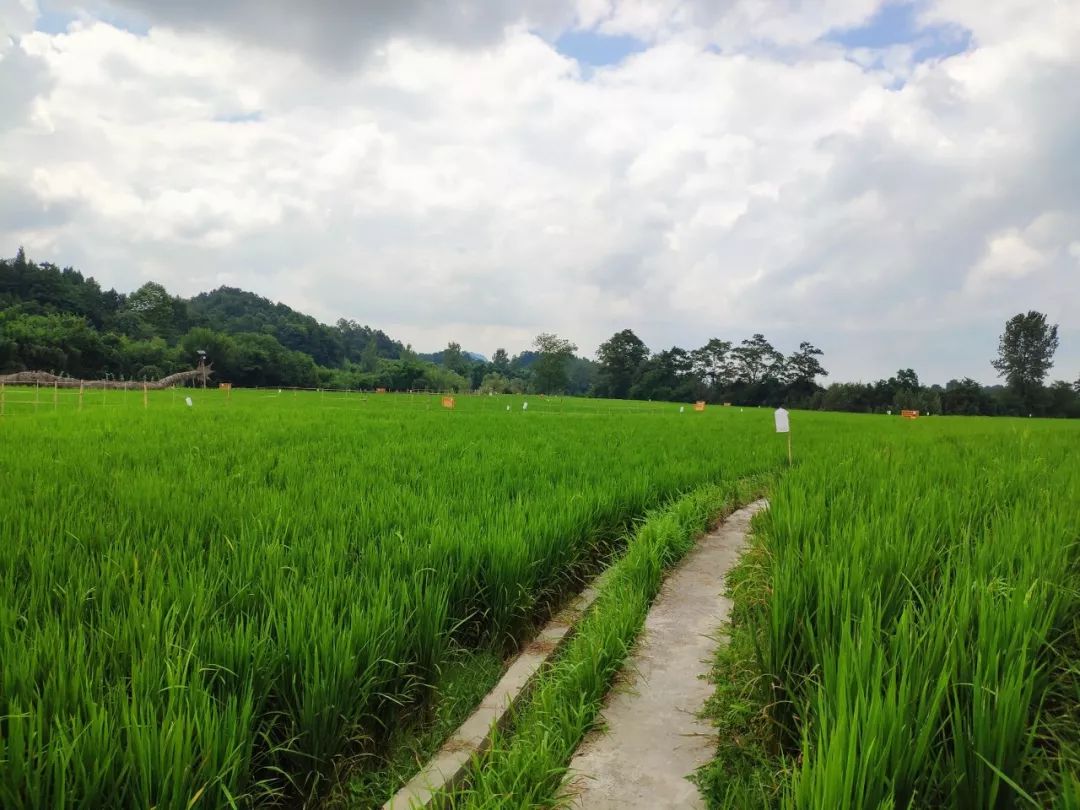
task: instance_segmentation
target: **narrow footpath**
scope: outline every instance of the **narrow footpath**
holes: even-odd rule
[[[698,543],[666,580],[660,594],[650,610],[636,648],[603,709],[598,728],[585,739],[571,763],[569,791],[574,797],[572,806],[581,810],[691,808],[704,808],[697,787],[685,778],[714,757],[716,741],[712,727],[697,717],[713,690],[707,678],[718,642],[715,634],[729,615],[731,602],[723,596],[725,575],[735,563],[747,537],[751,517],[767,505],[762,499],[736,512]]]

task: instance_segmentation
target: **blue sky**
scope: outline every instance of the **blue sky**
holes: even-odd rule
[[[646,50],[647,44],[631,36],[610,36],[589,30],[577,30],[563,33],[555,42],[556,48],[565,55],[573,58],[584,65],[595,67],[617,64],[628,56]]]
[[[853,28],[833,30],[823,38],[850,49],[884,49],[898,45],[914,45],[913,57],[916,62],[945,58],[963,52],[971,46],[971,33],[958,26],[941,24],[923,25],[919,19],[919,4],[911,2],[887,2],[863,25]],[[574,58],[585,67],[600,67],[618,64],[626,58],[647,48],[648,44],[639,39],[625,35],[607,35],[594,30],[579,30],[566,31],[554,41],[555,46],[562,54]]]
[[[896,45],[916,43],[915,60],[920,61],[951,56],[966,50],[971,44],[970,32],[954,25],[920,25],[917,3],[891,2],[883,5],[865,25],[856,28],[837,30],[827,35],[826,39],[849,48],[881,49]]]

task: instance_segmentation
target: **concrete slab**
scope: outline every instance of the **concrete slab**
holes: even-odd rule
[[[438,792],[456,785],[463,776],[473,756],[484,752],[490,744],[493,732],[508,720],[509,712],[544,665],[571,635],[574,624],[596,599],[596,587],[588,587],[563,610],[554,617],[515,660],[473,713],[446,742],[424,768],[383,806],[383,810],[409,810],[426,806]]]
[[[716,742],[711,725],[696,716],[713,691],[706,678],[717,646],[716,632],[729,615],[731,602],[722,595],[725,575],[737,560],[748,533],[751,517],[767,505],[762,499],[732,514],[717,530],[705,536],[668,577],[646,620],[644,630],[616,689],[610,695],[597,731],[587,737],[572,761],[568,789],[573,796],[573,807],[582,810],[651,810],[704,808],[697,788],[686,777],[713,758]]]

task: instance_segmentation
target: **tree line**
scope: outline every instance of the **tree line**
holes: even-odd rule
[[[73,269],[28,260],[21,248],[14,259],[0,260],[0,373],[39,369],[81,378],[155,379],[192,367],[200,350],[207,352],[217,378],[240,386],[453,391],[491,393],[556,393],[624,399],[710,402],[880,413],[909,408],[932,414],[1080,416],[1080,381],[1044,383],[1058,344],[1057,329],[1038,312],[1020,313],[1007,323],[993,363],[1005,384],[987,387],[968,377],[925,387],[912,369],[900,369],[894,376],[874,382],[820,384],[829,375],[822,364],[823,352],[807,341],[786,356],[759,332],[737,343],[716,337],[695,350],[673,347],[653,352],[631,329],[622,329],[601,344],[594,359],[577,356],[578,346],[552,333],[538,334],[531,349],[512,356],[500,347],[489,359],[468,353],[455,341],[435,354],[420,354],[381,331],[343,318],[332,326],[251,293],[228,286],[184,300],[151,281],[128,295],[105,289]]]

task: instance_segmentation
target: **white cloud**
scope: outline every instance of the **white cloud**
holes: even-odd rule
[[[976,264],[969,275],[968,282],[975,287],[998,280],[1009,280],[1023,278],[1045,267],[1049,258],[1046,254],[1031,246],[1017,229],[1012,228],[992,238],[989,242],[985,256]]]
[[[0,99],[10,98],[0,128],[0,246],[25,244],[31,256],[72,264],[126,290],[152,277],[185,294],[227,283],[246,287],[327,319],[357,317],[427,350],[456,338],[472,350],[521,349],[541,330],[557,330],[589,351],[618,328],[632,327],[654,348],[763,331],[787,349],[806,338],[824,347],[834,377],[873,377],[913,365],[925,380],[968,375],[991,380],[988,363],[1003,321],[1016,311],[1039,307],[1062,325],[1061,374],[1074,377],[1080,362],[1080,296],[1075,241],[1080,222],[1079,85],[1080,9],[1064,2],[1029,11],[1024,3],[937,2],[925,6],[925,20],[972,29],[974,49],[949,59],[916,64],[899,51],[887,70],[864,67],[886,62],[816,41],[823,33],[869,19],[875,6],[862,0],[809,4],[579,1],[576,5],[470,3],[463,18],[444,3],[398,4],[377,20],[335,17],[332,2],[310,12],[266,12],[247,30],[241,4],[163,4],[124,0],[152,23],[147,33],[133,33],[84,15],[63,34],[25,33],[0,55]],[[641,37],[649,49],[589,75],[553,48],[544,31],[573,23]]]
[[[677,36],[727,49],[738,49],[767,42],[776,45],[808,45],[832,30],[856,27],[870,19],[878,6],[877,0],[826,0],[810,3],[794,0],[637,0],[606,1],[591,0],[580,5],[579,16],[583,23],[596,26],[606,33],[628,35],[647,41]]]
[[[0,47],[4,46],[9,38],[18,36],[31,29],[38,14],[38,10],[35,0],[3,0],[0,4]]]

